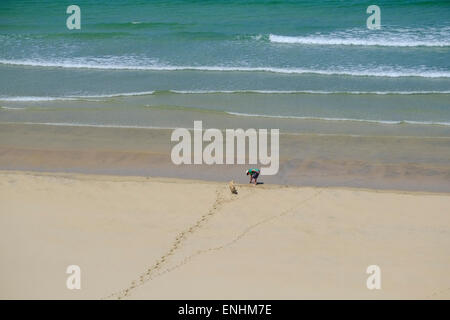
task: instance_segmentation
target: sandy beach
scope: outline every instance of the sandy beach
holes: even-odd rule
[[[280,172],[274,176],[262,176],[258,186],[249,185],[244,172],[245,165],[207,166],[174,165],[170,160],[170,130],[41,125],[1,123],[0,128],[0,229],[1,238],[0,299],[346,299],[449,299],[450,240],[449,147],[446,138],[358,136],[282,135],[280,139]],[[66,269],[70,264],[81,267],[81,290],[68,290]],[[381,268],[381,290],[368,290],[366,268],[374,264]],[[238,194],[233,196],[227,187],[231,178],[237,182]]]
[[[72,4],[50,0],[0,2],[0,299],[122,299],[177,300],[350,299],[450,299],[450,18],[450,1],[384,1],[374,4],[361,1],[314,0],[292,1],[197,1],[121,1],[87,0]],[[243,313],[263,313],[244,308]]]
[[[322,188],[269,185],[238,185],[238,195],[231,195],[225,183],[159,178],[1,171],[0,176],[1,282],[0,297],[4,299],[52,298],[73,299],[262,299],[360,298],[365,299],[422,299],[427,298],[448,299],[450,295],[448,271],[450,267],[450,221],[448,217],[450,199],[449,194],[369,190],[345,188]],[[366,267],[376,264],[381,268],[382,290],[368,290],[366,286]],[[78,265],[81,269],[81,290],[67,290],[67,265]]]

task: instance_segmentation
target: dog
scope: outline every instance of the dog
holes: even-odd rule
[[[238,192],[233,180],[229,182],[229,188],[232,194],[237,194]]]

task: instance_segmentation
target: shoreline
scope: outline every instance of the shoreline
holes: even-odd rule
[[[172,131],[179,128],[179,126],[169,127],[121,125],[112,125],[72,123],[46,122],[48,123],[40,122],[17,122],[11,121],[9,122],[0,122],[0,125],[35,126],[63,127],[105,129],[119,129],[167,131]],[[280,132],[280,136],[293,136],[332,137],[345,137],[378,138],[387,138],[391,137],[399,139],[450,139],[450,136],[428,135],[430,136],[416,135],[401,135],[387,136],[372,134],[333,133],[307,132],[289,132]],[[367,120],[351,119],[336,119],[336,121],[363,122]],[[306,120],[323,122],[327,121],[326,119],[304,118],[299,118],[299,120]],[[401,120],[398,124],[404,123],[408,125],[421,125],[421,124],[406,120]],[[438,122],[430,124],[425,124],[423,125],[444,126],[449,126],[446,124],[441,124]],[[185,128],[189,131],[195,130],[193,126]],[[377,125],[388,125],[392,123],[385,123],[381,122]],[[265,116],[256,115],[255,118],[265,118]],[[219,129],[221,132],[227,129]],[[209,128],[205,128],[201,130],[204,131]],[[260,130],[264,128],[256,128]]]
[[[42,171],[6,169],[0,169],[0,175],[22,175],[40,177],[50,177],[83,181],[116,182],[148,182],[175,183],[188,183],[210,185],[228,185],[228,181],[209,180],[182,178],[178,178],[159,176],[153,176],[114,174],[91,173],[60,171]],[[295,188],[334,190],[356,191],[393,194],[406,195],[425,195],[448,196],[450,192],[439,192],[415,190],[387,189],[376,189],[360,187],[342,186],[313,186],[305,185],[305,186],[281,184],[261,184],[255,187],[255,188],[264,189]],[[254,188],[253,184],[247,183],[234,183],[238,188]]]
[[[215,185],[220,184],[227,185],[229,181],[202,180],[198,179],[177,178],[154,176],[145,176],[137,175],[133,176],[108,174],[88,173],[53,171],[38,171],[16,170],[8,170],[0,169],[0,174],[11,175],[19,174],[40,177],[49,177],[78,180],[82,181],[86,180],[95,181],[118,182],[149,182],[177,183],[181,182],[210,185]],[[388,189],[375,189],[360,187],[332,186],[304,186],[292,185],[270,184],[263,184],[258,186],[255,188],[266,189],[291,188],[307,188],[314,189],[337,190],[356,191],[380,193],[390,193],[402,195],[427,195],[448,196],[449,192],[418,191],[414,190]],[[253,188],[254,186],[248,183],[235,183],[236,186],[240,188]]]
[[[0,123],[0,170],[40,171],[133,176],[152,176],[226,182],[233,180],[237,183],[246,183],[247,178],[243,173],[250,165],[174,165],[170,157],[171,148],[175,144],[170,141],[171,130],[124,128],[73,127],[10,124]],[[450,148],[446,139],[436,138],[405,138],[397,137],[294,135],[280,134],[280,169],[275,176],[261,176],[260,181],[268,184],[324,187],[348,187],[374,189],[442,192],[450,192]]]

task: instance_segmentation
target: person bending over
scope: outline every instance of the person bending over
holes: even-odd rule
[[[254,181],[254,184],[257,185],[257,180],[260,173],[260,170],[255,168],[252,168],[246,171],[246,175],[250,175],[250,179],[249,183],[253,183],[251,182]]]

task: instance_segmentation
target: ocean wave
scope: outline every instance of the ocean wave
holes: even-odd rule
[[[255,94],[319,94],[328,95],[337,94],[360,95],[401,95],[442,94],[450,94],[450,90],[436,91],[333,91],[311,90],[169,90],[165,91],[155,91],[155,94],[169,92],[169,93],[184,94],[217,94],[215,93],[236,94],[246,93]]]
[[[86,99],[93,98],[110,98],[119,97],[130,96],[134,96],[151,95],[155,93],[155,91],[144,91],[140,92],[136,92],[120,93],[107,94],[91,95],[73,96],[69,96],[69,98],[79,98],[83,99],[88,98]]]
[[[270,34],[269,37],[269,41],[273,43],[298,44],[315,45],[343,45],[366,46],[377,46],[400,47],[445,47],[450,46],[450,41],[434,40],[420,40],[396,38],[365,39],[361,38],[347,38],[328,36],[286,36]]]
[[[9,110],[14,110],[12,111],[21,110],[25,110],[28,108],[24,107],[10,107],[0,106],[0,109]]]
[[[79,127],[86,127],[109,128],[114,128],[137,129],[162,129],[166,130],[171,129],[169,130],[177,129],[177,127],[152,126],[127,125],[111,124],[90,124],[82,123],[60,122],[0,122],[0,123],[13,124],[37,125],[56,126]]]
[[[19,102],[36,102],[47,101],[66,100],[76,100],[75,98],[65,97],[54,97],[34,96],[17,96],[13,97],[0,97],[0,101]]]
[[[385,120],[357,119],[349,118],[339,118],[317,117],[280,116],[264,115],[249,114],[233,112],[225,112],[225,113],[233,116],[254,117],[276,118],[304,120],[342,122],[359,122],[383,125],[419,125],[426,126],[430,125],[435,126],[450,126],[450,122],[420,121],[403,120],[399,121]],[[52,126],[83,127],[106,128],[142,129],[154,129],[173,130],[179,128],[175,126],[156,126],[134,125],[108,124],[77,123],[72,122],[0,122],[3,123],[11,124],[40,125]],[[194,129],[193,127],[186,129]]]
[[[132,96],[151,95],[155,93],[155,91],[145,91],[141,92],[118,93],[110,94],[88,95],[73,96],[75,95],[57,97],[37,96],[18,96],[10,97],[12,96],[4,97],[0,97],[0,101],[19,102],[30,102],[53,101],[57,101],[61,100],[65,101],[84,100],[95,99],[110,98],[119,97]],[[97,99],[92,101],[98,101]]]
[[[373,68],[367,67],[366,70],[324,69],[285,68],[273,67],[252,67],[230,66],[182,66],[160,65],[144,65],[122,64],[117,63],[109,64],[103,60],[98,62],[94,61],[50,61],[28,60],[10,60],[0,59],[0,64],[7,65],[43,67],[70,68],[117,70],[159,71],[198,71],[221,72],[266,72],[288,74],[305,74],[328,75],[355,76],[378,77],[413,77],[436,78],[450,78],[450,71],[436,70],[408,69],[397,69],[390,67],[375,67]]]
[[[316,117],[289,116],[273,115],[255,114],[251,114],[235,112],[227,112],[226,113],[233,116],[252,117],[274,118],[285,119],[313,120],[326,121],[338,121],[361,122],[383,124],[395,125],[404,124],[427,125],[431,125],[450,126],[450,122],[421,121],[405,120],[379,120],[367,119],[345,118]]]
[[[450,27],[446,26],[438,28],[436,27],[412,27],[408,28],[402,27],[387,26],[375,32],[364,28],[354,28],[332,32],[327,34],[321,33],[312,34],[301,36],[297,36],[270,34],[266,38],[269,42],[276,43],[294,44],[317,45],[359,46],[407,47],[446,47],[450,46]]]
[[[282,95],[293,94],[332,95],[412,95],[450,94],[450,90],[442,91],[332,91],[310,90],[155,90],[151,91],[120,93],[89,95],[73,95],[56,97],[44,96],[0,96],[0,101],[13,102],[32,102],[55,101],[74,101],[78,100],[99,101],[104,98],[128,97],[135,96],[157,95],[172,94],[277,94]]]

